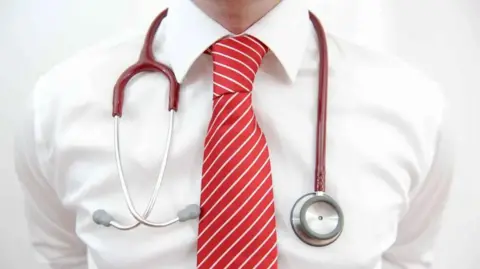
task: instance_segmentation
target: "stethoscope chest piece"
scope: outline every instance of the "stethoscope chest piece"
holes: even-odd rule
[[[332,197],[323,192],[314,192],[305,195],[298,199],[292,209],[291,214],[291,224],[295,233],[304,243],[318,247],[329,245],[338,239],[343,230],[344,219],[342,210]]]

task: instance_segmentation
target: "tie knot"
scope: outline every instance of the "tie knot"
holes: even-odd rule
[[[212,45],[211,50],[214,68],[214,93],[217,97],[226,93],[243,92],[251,92],[255,76],[268,49],[260,40],[248,35],[240,35],[242,36],[227,37],[220,40]]]

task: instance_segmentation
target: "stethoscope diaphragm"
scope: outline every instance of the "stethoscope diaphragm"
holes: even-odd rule
[[[313,192],[303,196],[296,201],[291,212],[291,225],[296,235],[305,243],[310,245],[319,247],[328,245],[337,240],[343,230],[344,218],[343,213],[340,207],[333,198],[322,192]]]

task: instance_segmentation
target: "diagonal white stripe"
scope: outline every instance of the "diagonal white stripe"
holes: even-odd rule
[[[209,186],[214,180],[219,173],[225,166],[225,165],[229,163],[232,158],[244,147],[257,131],[257,128],[255,128],[254,132],[252,132],[248,138],[242,144],[223,164],[211,178],[208,183],[204,186],[202,188],[201,193],[203,193]],[[217,186],[217,188],[210,193],[210,197],[223,183],[238,167],[250,154],[253,151],[254,147],[252,147],[248,153],[243,157],[241,161],[237,163],[235,167],[230,170],[230,171]],[[208,169],[205,172],[202,177],[202,179],[206,176],[209,171],[214,165],[220,156],[229,146],[229,145],[233,143],[240,134],[240,132],[222,151],[212,163]],[[202,202],[201,206],[205,204],[209,198],[207,198]],[[257,145],[261,138],[261,136],[259,136],[259,138],[256,143],[255,146]],[[244,131],[243,129],[242,132]]]
[[[271,264],[269,265],[267,269],[269,269],[275,266],[275,265],[277,261],[278,257],[279,256],[275,257]]]
[[[241,146],[237,148],[233,154],[225,161],[221,165],[221,166],[216,172],[210,179],[208,183],[204,186],[203,186],[201,190],[201,194],[202,194],[207,190],[211,183],[215,181],[215,180],[218,175],[230,161],[233,157],[237,155],[239,151],[243,149],[244,147],[253,135],[253,133],[252,133],[247,140],[243,142]],[[241,133],[239,132],[235,138],[229,143],[215,159],[210,165],[208,169],[203,173],[202,178],[202,182],[212,167],[215,167],[215,163],[217,162],[221,155],[228,147],[231,144],[238,138]],[[235,171],[242,162],[245,157],[241,161],[236,164],[234,168],[232,168],[227,176],[228,176]],[[224,177],[222,181],[218,184],[216,189],[214,191],[225,181],[227,177]],[[205,202],[210,198],[206,199],[202,202],[201,206],[202,206],[206,203]],[[245,131],[245,127],[241,132]],[[210,196],[213,195],[213,191],[210,195]]]
[[[198,268],[201,268],[201,264],[202,266],[204,262],[207,261],[210,256],[215,252],[218,247],[222,245],[225,240],[237,229],[235,228],[233,229],[232,229],[230,233],[225,237],[223,239],[209,254],[205,256],[204,260],[198,265]],[[273,200],[264,210],[260,215],[261,217],[265,211],[273,204]],[[222,257],[215,260],[217,260],[214,265],[216,265],[220,260],[227,252],[223,252],[225,253],[221,256]],[[259,219],[258,217],[249,229],[249,231],[251,227],[257,223],[260,218]],[[232,246],[236,244],[238,240],[232,245]],[[210,267],[213,268],[214,268],[214,266]],[[230,249],[231,248],[227,249],[230,250]],[[198,255],[199,251],[197,254]],[[238,228],[238,225],[237,226]],[[242,236],[243,238],[243,235]]]
[[[238,207],[234,213],[230,215],[230,217],[221,225],[220,229],[217,229],[217,230],[205,244],[206,244],[210,241],[213,236],[217,234],[219,230],[220,230],[237,214],[239,210],[241,210],[246,203],[251,200],[251,199],[269,178],[270,174],[264,178],[260,183],[258,186],[251,194],[242,204],[242,205]],[[199,239],[208,229],[229,206],[238,198],[239,194],[237,194],[237,196],[233,199],[232,200],[211,222],[198,236]],[[249,186],[254,180],[251,180],[250,182],[246,184],[246,187],[244,187],[244,189]],[[255,177],[258,176],[258,172]],[[205,217],[202,217],[202,221],[203,219]]]
[[[243,100],[237,104],[237,106],[233,109],[230,112],[223,120],[220,124],[218,124],[216,128],[205,145],[204,148],[207,148],[210,143],[218,130],[222,127],[224,123],[228,120],[243,103],[247,100],[250,94],[246,94],[244,100]],[[217,114],[220,115],[220,114],[221,113]],[[208,133],[207,136],[209,135]]]
[[[253,85],[253,81],[247,76],[242,72],[241,72],[238,70],[225,64],[223,64],[217,61],[214,61],[213,64],[216,65],[221,66],[235,72],[240,75],[242,76]]]
[[[222,77],[236,84],[244,89],[245,91],[250,92],[251,92],[251,89],[250,89],[244,85],[232,78],[228,76],[221,74],[217,72],[213,72],[215,76],[216,75]]]
[[[213,148],[207,148],[209,147],[205,146],[205,150],[209,150],[208,154],[204,159],[203,163],[205,163],[209,158],[218,145],[223,141],[224,137],[232,131],[250,111],[251,105],[249,109],[244,111],[242,115],[236,120],[234,124],[231,125],[228,130],[225,131],[220,138],[216,139],[216,143],[211,147]],[[243,128],[240,132],[238,132],[236,136],[230,142],[227,147],[224,148],[224,150],[229,146],[230,146],[233,141],[239,136],[243,133],[244,130],[250,126],[255,117],[253,115],[250,120]],[[209,168],[206,170],[210,170],[213,164],[211,164]],[[202,178],[208,173],[206,172],[205,172],[203,177]],[[220,156],[220,153],[217,157],[217,160]]]
[[[237,52],[243,55],[248,58],[255,63],[257,69],[257,71],[259,67],[259,63],[252,57],[246,53],[242,51],[227,45],[221,43],[217,43],[216,45],[232,50]]]
[[[244,248],[242,248],[235,257],[231,259],[231,262],[227,265],[224,267],[226,268],[232,263],[236,260],[236,259],[247,247],[251,245],[252,242],[254,242],[255,237],[252,237],[248,244],[245,245]],[[275,229],[273,229],[269,236],[258,246],[257,250],[263,247],[270,238],[274,235],[275,231]],[[245,259],[245,261],[238,267],[239,269],[245,265],[251,258],[256,252],[256,251],[250,254],[249,258]],[[267,255],[265,255],[259,263],[260,263],[264,260]],[[267,253],[267,254],[270,253],[271,250],[270,249]]]
[[[240,95],[236,94],[235,95],[231,97],[225,102],[223,106],[219,112],[215,113],[215,109],[223,98],[224,95],[222,95],[219,99],[215,101],[216,103],[212,111],[216,114],[215,118],[212,120],[210,125],[207,131],[207,136],[210,132],[212,127],[216,125],[215,124],[217,120],[222,113],[223,111],[228,105],[231,102],[239,96]]]
[[[249,45],[242,42],[234,38],[230,38],[230,40],[231,40],[246,47],[250,49],[259,56],[259,60],[262,61],[263,58],[261,54],[256,50]]]
[[[258,206],[270,192],[273,188],[273,186],[271,186],[257,202],[243,218],[233,229],[231,229],[230,233],[226,235],[220,243],[212,250],[210,254],[214,252],[215,249],[219,247],[222,242],[228,238],[235,230],[236,229],[255,211]],[[246,199],[244,203],[232,214],[228,220],[224,222],[222,226],[216,230],[214,234],[210,236],[210,237],[205,243],[196,253],[200,253],[208,244],[215,236],[218,232],[220,232],[223,228],[243,207],[254,195],[260,188],[259,186],[251,195],[250,195],[248,199]],[[266,206],[260,215],[264,213],[268,208],[270,206]],[[265,178],[269,177],[271,173],[269,173],[269,175]],[[269,203],[271,204],[274,202],[272,201]],[[200,238],[200,235],[197,237]],[[204,261],[207,259],[206,257]]]
[[[255,266],[254,268],[257,268],[268,256],[277,246],[275,242],[271,248],[262,258]],[[270,236],[274,234],[275,230],[275,229],[271,232],[273,233],[269,236],[267,240],[266,239],[262,245],[262,247],[264,243],[265,244],[270,237]],[[251,257],[251,256],[246,260],[247,262]],[[272,262],[275,262],[276,261],[276,257],[275,260]],[[270,268],[271,264],[270,266],[267,268]],[[253,253],[252,254],[253,256]]]
[[[264,46],[258,42],[258,41],[247,35],[244,36],[259,46],[265,54],[267,52]]]
[[[248,203],[257,192],[257,191],[261,189],[264,184],[270,177],[271,173],[263,179],[257,187],[250,195],[242,204],[242,205],[237,208],[234,213],[230,215],[230,216],[220,227],[215,233],[210,237],[212,237],[217,234],[219,230],[220,230],[237,214],[239,210],[241,210],[246,203]],[[243,188],[231,201],[209,224],[208,226],[203,229],[203,231],[198,235],[199,239],[210,227],[231,205],[240,195],[247,187],[249,187],[254,180],[253,179],[247,183]],[[258,171],[254,178],[258,176],[259,172]],[[204,244],[206,244],[212,239],[210,239]],[[201,217],[203,219],[199,221],[201,222],[205,217]]]
[[[216,96],[220,96],[219,97],[217,100],[213,100],[213,105],[212,112],[216,112],[215,111],[220,103],[222,102],[220,102],[224,97],[225,99],[225,95],[219,95],[221,94],[216,95],[215,91],[213,94]],[[215,123],[215,121],[218,117],[218,114],[222,112],[225,108],[225,106],[235,98],[230,98],[230,100],[227,100],[227,101],[224,107],[223,106],[219,113],[216,113],[215,118],[212,123]],[[212,129],[212,125],[211,123],[209,127],[208,125],[207,135],[210,130],[211,127]]]
[[[228,92],[233,93],[241,93],[239,92],[235,92],[235,91],[231,89],[216,82],[213,82],[214,85],[223,89]]]
[[[212,51],[212,54],[218,55],[229,59],[237,62],[241,64],[247,68],[247,69],[251,71],[254,76],[256,75],[256,73],[252,68],[242,61],[239,60],[235,58],[230,56],[223,53]]]
[[[217,200],[215,204],[211,206],[211,210],[204,215],[200,221],[201,223],[209,213],[212,212],[216,205],[222,201],[222,200],[228,193],[243,177],[251,168],[255,164],[258,159],[263,153],[267,147],[264,146],[260,153],[250,165],[236,180],[229,188],[228,190],[224,192],[222,196]],[[258,175],[263,169],[269,160],[267,159],[261,167],[251,179],[243,188],[240,192],[238,192],[234,199],[231,199],[230,203],[220,212],[212,222],[220,216],[229,206],[243,191]],[[240,165],[238,165],[232,169],[228,175],[221,181],[215,189],[208,197],[205,201],[202,202],[201,207],[209,200],[216,191],[236,169]],[[258,140],[257,143],[239,163],[241,163],[249,156],[253,149],[258,143]]]
[[[218,100],[215,101],[213,107],[212,111],[215,111],[218,106],[220,102],[219,101],[224,98],[224,95],[223,95],[219,97]]]
[[[223,257],[240,241],[252,228],[260,219],[263,215],[264,212],[263,211],[255,221],[256,222],[252,223],[248,229],[244,231],[244,233],[225,251],[223,253],[212,266],[212,268],[215,268],[215,265],[222,260]],[[269,220],[265,223],[263,227],[259,230],[254,238],[261,234],[270,223],[274,217],[274,215],[272,215]],[[267,207],[268,208],[273,204],[273,200]],[[219,246],[221,244],[220,242]]]
[[[214,85],[218,87],[222,88],[227,91],[231,93],[235,93],[237,92],[231,89],[216,82],[213,82]]]

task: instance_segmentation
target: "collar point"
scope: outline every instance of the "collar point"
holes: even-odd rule
[[[176,78],[177,83],[181,84],[183,83],[186,76],[186,72],[185,68],[182,68],[182,66],[177,66],[174,64],[173,63],[170,67],[172,71],[174,74],[175,80]]]
[[[292,84],[295,83],[296,80],[298,75],[298,69],[290,68],[292,69],[288,68],[290,69],[285,70],[287,75],[287,78],[288,82]]]

